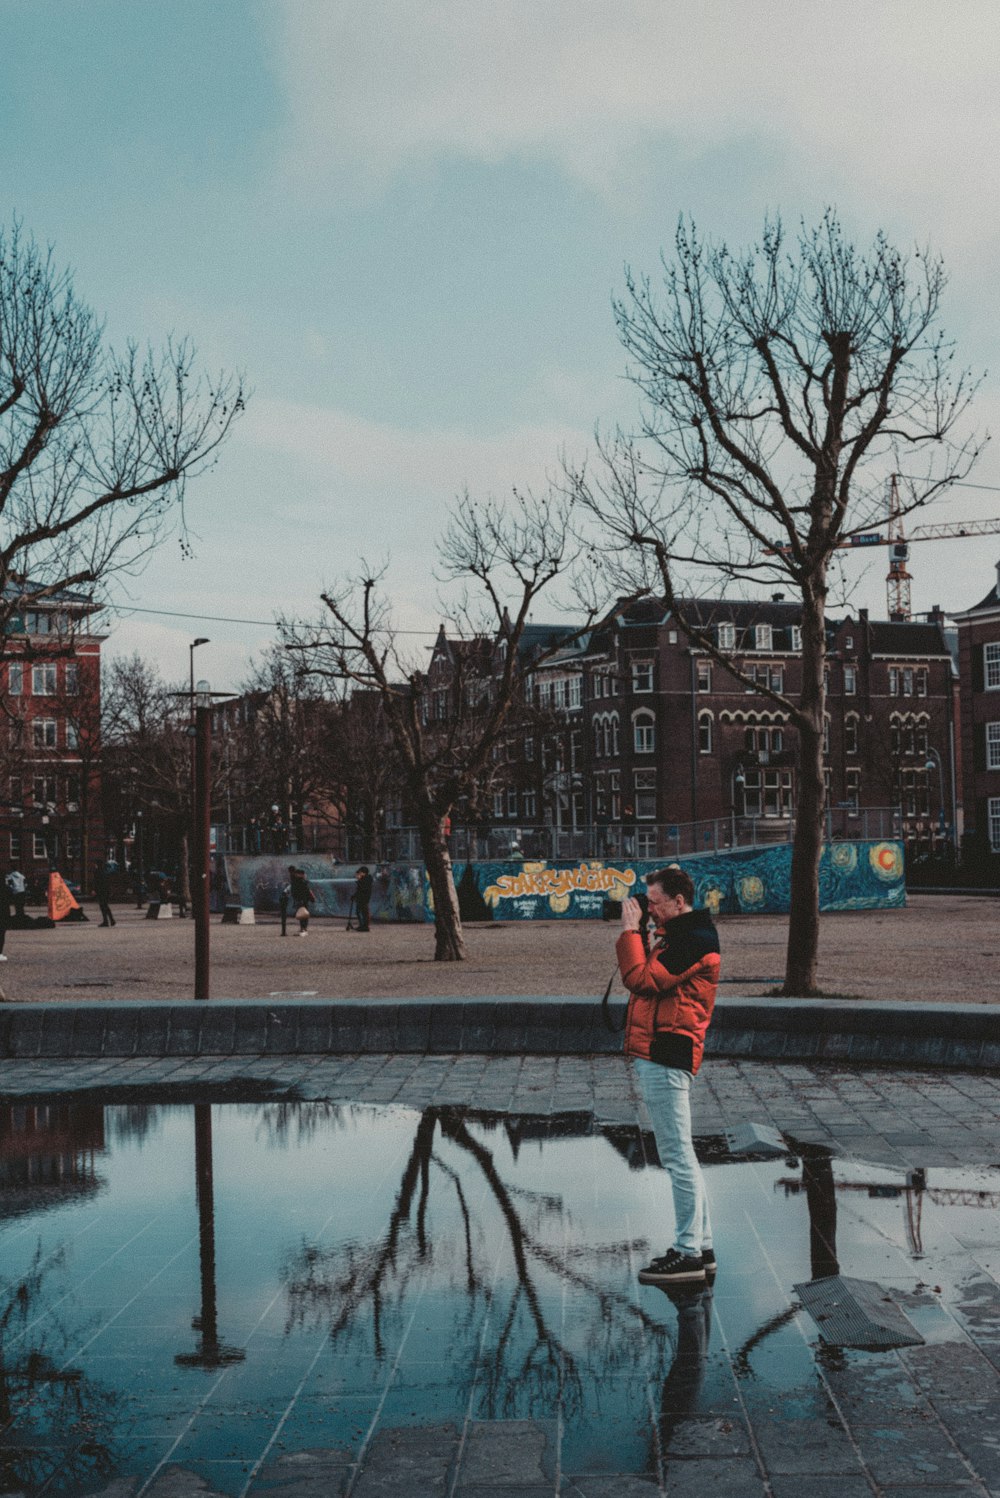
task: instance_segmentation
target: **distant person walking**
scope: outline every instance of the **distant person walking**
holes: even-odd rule
[[[358,922],[357,931],[362,932],[370,932],[370,905],[373,889],[373,880],[367,866],[362,866],[357,870],[355,899]]]
[[[300,929],[298,934],[301,938],[308,934],[308,929],[310,913],[309,906],[315,902],[315,897],[304,871],[298,868],[292,868],[289,889],[290,903],[299,922]]]
[[[643,929],[644,913],[639,901],[628,897],[622,903],[622,930],[616,945],[620,974],[629,995],[624,1042],[651,1117],[660,1163],[671,1180],[675,1222],[673,1245],[639,1272],[640,1283],[662,1286],[703,1282],[714,1277],[716,1265],[705,1185],[692,1140],[690,1091],[702,1058],[705,1034],[712,1016],[720,970],[719,939],[708,910],[692,908],[694,893],[691,877],[674,865],[646,875],[648,910],[657,937],[649,950]]]
[[[116,923],[110,907],[110,885],[109,874],[106,861],[100,859],[95,863],[93,885],[102,918],[100,927],[113,927]]]
[[[25,917],[25,905],[27,890],[26,878],[19,869],[15,868],[8,873],[5,881],[13,906],[13,913],[12,924],[23,924]]]

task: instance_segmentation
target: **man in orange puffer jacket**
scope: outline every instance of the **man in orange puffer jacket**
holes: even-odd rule
[[[694,889],[690,876],[673,866],[646,876],[649,914],[660,938],[648,953],[641,931],[642,907],[636,898],[622,901],[622,929],[616,948],[622,980],[630,994],[623,1047],[632,1060],[653,1124],[660,1162],[670,1176],[676,1221],[674,1245],[638,1273],[641,1283],[666,1285],[714,1278],[716,1266],[704,1180],[694,1150],[691,1131],[690,1088],[701,1062],[705,1036],[714,1008],[720,965],[718,934],[707,910],[693,910]]]

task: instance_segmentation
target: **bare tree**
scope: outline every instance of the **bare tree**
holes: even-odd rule
[[[851,534],[885,522],[888,475],[905,473],[902,514],[925,505],[968,472],[980,449],[974,441],[952,438],[978,383],[952,365],[952,348],[936,325],[946,276],[940,260],[921,250],[906,258],[881,234],[862,252],[845,237],[835,213],[828,210],[817,227],[802,226],[795,245],[787,245],[780,221],[766,223],[760,243],[742,253],[701,242],[693,226],[680,225],[661,288],[628,274],[625,296],[615,304],[616,323],[645,403],[640,432],[601,443],[602,462],[570,474],[572,491],[597,522],[600,552],[621,586],[646,585],[663,594],[680,628],[744,684],[779,703],[798,730],[800,754],[785,994],[815,993],[819,925],[818,870],[823,838],[823,735],[827,600],[836,553]],[[708,569],[707,592],[777,581],[791,585],[802,604],[802,688],[795,698],[756,684],[716,631],[685,617],[682,594],[700,569]]]
[[[372,570],[321,596],[327,616],[313,627],[282,624],[284,642],[311,672],[379,695],[389,747],[397,758],[406,799],[415,819],[434,904],[435,960],[452,961],[464,958],[464,940],[446,833],[447,819],[460,798],[473,800],[522,690],[522,677],[531,664],[523,659],[521,645],[532,609],[543,591],[572,566],[576,556],[569,525],[569,503],[555,493],[539,498],[516,493],[507,507],[493,500],[478,505],[466,497],[455,508],[440,547],[442,578],[466,585],[461,611],[471,635],[453,655],[444,701],[433,703],[424,668],[399,654],[389,603],[381,587],[384,571]]]
[[[105,347],[103,324],[75,292],[71,273],[57,269],[51,251],[45,252],[15,223],[9,232],[0,231],[0,622],[6,635],[11,620],[71,589],[85,587],[137,568],[182,505],[186,480],[207,468],[245,405],[241,381],[227,376],[208,382],[196,373],[193,347],[186,341],[168,342],[160,352],[130,344],[122,355]]]

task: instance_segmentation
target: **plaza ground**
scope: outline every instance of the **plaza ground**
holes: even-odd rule
[[[307,938],[281,937],[277,917],[262,916],[254,926],[225,926],[213,915],[211,930],[212,998],[245,999],[304,994],[320,998],[549,996],[601,996],[614,966],[615,925],[584,921],[516,922],[467,926],[468,961],[459,964],[434,963],[432,926],[376,925],[368,935],[345,930],[344,921],[313,918]],[[1000,1004],[1000,904],[985,897],[913,895],[905,909],[830,914],[821,923],[819,982],[823,993],[874,1000]],[[7,1000],[25,1002],[130,999],[148,1001],[190,999],[194,982],[193,923],[189,920],[150,921],[132,907],[116,907],[116,928],[99,929],[95,907],[87,903],[88,922],[42,931],[8,933],[0,984]],[[722,995],[758,997],[782,983],[788,918],[777,916],[727,916],[719,920],[723,954]]]

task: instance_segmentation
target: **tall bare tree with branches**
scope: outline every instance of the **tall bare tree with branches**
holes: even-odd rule
[[[121,354],[105,346],[103,323],[75,291],[71,272],[57,268],[52,252],[41,249],[17,223],[0,234],[0,639],[12,618],[66,591],[106,581],[112,574],[134,571],[162,537],[171,519],[181,512],[185,482],[211,464],[244,406],[244,391],[239,378],[205,379],[197,373],[193,347],[185,340],[143,350],[131,343]]]
[[[620,587],[648,586],[663,594],[680,628],[743,683],[779,703],[797,729],[800,751],[785,994],[815,993],[819,926],[818,881],[824,814],[823,733],[827,603],[838,549],[851,533],[885,522],[888,475],[904,473],[902,514],[927,504],[968,472],[980,449],[975,439],[955,436],[978,382],[953,364],[953,349],[937,325],[946,278],[941,260],[921,250],[906,257],[880,233],[866,251],[854,247],[830,209],[815,227],[804,226],[790,245],[779,221],[767,222],[759,244],[740,252],[706,243],[682,220],[660,286],[628,273],[625,294],[615,305],[616,324],[645,404],[639,433],[602,441],[600,462],[570,473],[570,489],[597,523],[598,549]],[[802,689],[794,698],[758,685],[714,632],[685,619],[683,596],[700,569],[708,569],[707,593],[777,580],[792,587],[802,606]]]
[[[445,823],[460,798],[474,799],[521,692],[526,663],[520,649],[530,614],[542,592],[571,569],[578,553],[569,528],[569,501],[554,492],[538,497],[516,493],[508,504],[463,500],[455,507],[440,546],[441,579],[464,585],[459,611],[477,648],[459,652],[449,687],[447,710],[436,716],[430,709],[425,666],[402,656],[383,584],[384,570],[372,569],[321,596],[326,615],[312,627],[287,621],[281,626],[285,642],[308,670],[380,696],[389,744],[399,763],[406,799],[415,819],[434,905],[436,961],[461,960],[466,954]]]

